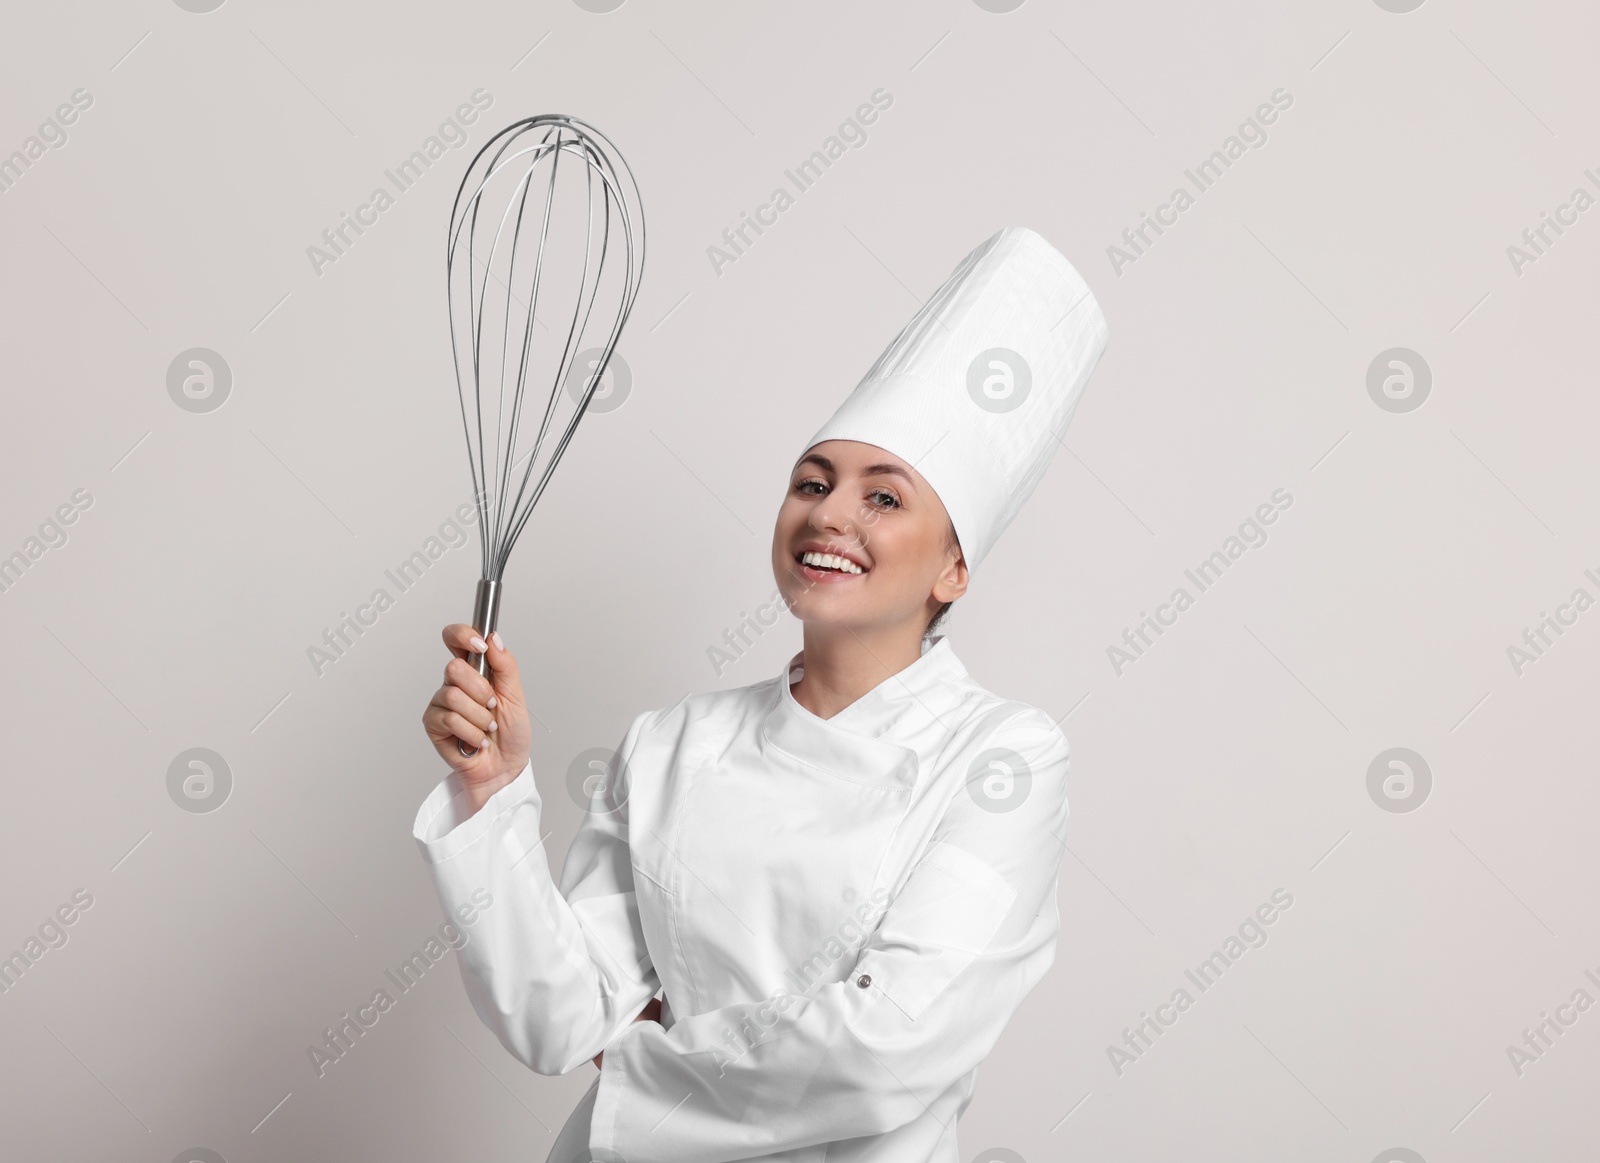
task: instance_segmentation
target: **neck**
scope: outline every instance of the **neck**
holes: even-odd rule
[[[830,719],[890,677],[914,663],[921,655],[921,634],[916,627],[868,630],[806,624],[804,630],[802,663],[804,672],[800,681],[791,687],[794,700],[821,719]]]

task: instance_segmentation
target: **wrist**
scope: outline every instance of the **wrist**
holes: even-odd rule
[[[490,779],[467,784],[464,791],[469,816],[477,813],[496,792],[513,782],[518,773],[506,773]]]

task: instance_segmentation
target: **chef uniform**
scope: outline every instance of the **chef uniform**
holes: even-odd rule
[[[1068,743],[1048,713],[981,688],[940,635],[912,663],[827,720],[794,699],[803,651],[779,675],[743,688],[693,695],[633,718],[554,882],[542,846],[542,796],[531,765],[468,817],[458,775],[446,776],[420,806],[413,831],[448,914],[477,917],[457,958],[473,1009],[515,1057],[540,1074],[567,1074],[604,1050],[603,1068],[555,1143],[549,1163],[823,1163],[957,1163],[956,1122],[974,1095],[977,1068],[1054,959],[1059,925],[1056,884],[1065,844]],[[940,495],[973,570],[1040,480],[1108,338],[1102,312],[1073,266],[1036,232],[1013,226],[978,245],[909,323],[807,447],[834,438],[874,444],[912,463]],[[664,993],[660,1023],[633,1019],[657,993]]]

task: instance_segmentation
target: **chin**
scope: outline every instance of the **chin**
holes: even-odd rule
[[[844,610],[840,604],[829,600],[829,595],[817,595],[801,587],[786,586],[783,590],[784,601],[793,615],[803,621],[815,622],[836,620]]]
[[[830,595],[818,595],[806,592],[790,605],[791,613],[799,620],[809,625],[821,627],[826,626],[859,630],[880,624],[886,619],[882,612],[863,606],[860,602],[836,600]]]

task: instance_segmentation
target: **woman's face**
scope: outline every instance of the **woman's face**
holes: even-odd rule
[[[906,462],[876,446],[849,440],[829,440],[812,447],[793,468],[785,498],[777,517],[772,554],[774,573],[784,600],[794,614],[806,623],[838,625],[852,629],[893,630],[903,625],[918,637],[940,604],[957,599],[967,589],[967,569],[958,549],[950,549],[950,520],[941,500],[920,474]],[[809,552],[828,555],[809,564],[801,558]]]

